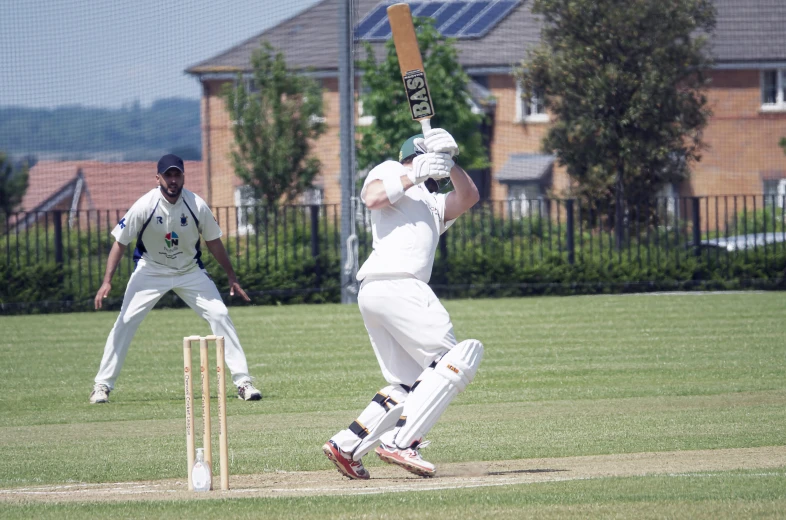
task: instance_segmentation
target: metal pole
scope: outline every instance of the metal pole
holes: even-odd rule
[[[352,56],[352,0],[339,1],[339,90],[340,113],[341,191],[341,303],[357,303],[357,285],[353,275],[357,270],[356,244],[357,240],[352,229],[353,210],[352,205],[354,186],[354,99],[353,95],[354,83]]]

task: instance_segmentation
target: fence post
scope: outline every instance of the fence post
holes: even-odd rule
[[[63,263],[63,251],[62,228],[62,219],[60,211],[54,211],[53,214],[54,236],[54,249],[55,247],[54,255],[56,264],[60,267]]]
[[[566,231],[567,235],[566,244],[568,255],[568,263],[572,266],[575,262],[575,253],[574,230],[574,199],[569,199],[565,201],[566,215]]]
[[[694,252],[695,256],[701,256],[701,233],[700,210],[700,201],[699,197],[691,197],[692,213],[693,235]]]
[[[320,254],[319,247],[319,205],[310,205],[310,217],[311,239],[311,256],[315,258]]]

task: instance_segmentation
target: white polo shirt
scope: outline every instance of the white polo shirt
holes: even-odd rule
[[[222,233],[210,209],[203,199],[188,190],[183,189],[180,196],[174,204],[168,202],[157,186],[135,202],[111,233],[120,244],[127,245],[136,240],[134,259],[138,264],[160,269],[164,272],[186,272],[203,267],[201,260],[200,236],[208,241],[222,237]]]
[[[357,279],[362,280],[367,277],[375,275],[395,275],[400,274],[411,275],[427,284],[430,278],[439,237],[443,233],[452,225],[453,221],[445,223],[444,219],[446,194],[431,194],[422,182],[408,189],[402,198],[394,204],[371,212],[373,251],[358,272]],[[408,172],[408,168],[395,161],[386,161],[371,170],[365,180],[360,199],[365,202],[365,189],[372,181],[382,179],[388,176],[400,177]]]

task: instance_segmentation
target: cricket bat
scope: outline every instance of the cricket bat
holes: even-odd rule
[[[405,3],[398,3],[387,7],[387,13],[390,25],[411,114],[412,120],[420,121],[424,134],[432,129],[430,121],[434,114],[433,104],[427,83],[423,64],[409,6]]]

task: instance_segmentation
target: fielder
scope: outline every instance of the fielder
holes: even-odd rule
[[[398,162],[387,161],[370,170],[361,192],[361,199],[371,211],[373,251],[356,276],[362,285],[358,296],[359,308],[384,377],[389,385],[381,389],[354,422],[331,438],[323,447],[324,452],[342,474],[352,479],[369,479],[369,474],[362,464],[362,457],[373,448],[381,459],[421,476],[434,476],[435,466],[421,457],[419,450],[428,444],[423,439],[450,403],[473,379],[483,354],[483,345],[473,338],[457,344],[449,315],[428,285],[439,238],[455,220],[479,200],[477,188],[467,173],[451,159],[458,154],[458,147],[452,136],[443,129],[435,129],[424,135],[413,136],[402,145]],[[455,190],[440,195],[437,181],[450,178]]]
[[[146,315],[169,290],[173,291],[210,324],[213,335],[225,337],[225,359],[240,398],[248,401],[261,399],[261,393],[253,386],[244,353],[227,309],[215,285],[206,272],[201,260],[200,235],[208,249],[227,273],[231,296],[238,294],[246,300],[250,300],[238,282],[221,239],[222,233],[207,204],[197,195],[184,188],[184,165],[181,158],[168,153],[158,161],[156,178],[159,185],[136,201],[112,232],[116,240],[108,256],[104,280],[95,297],[95,308],[100,309],[111,288],[111,279],[129,243],[136,239],[134,258],[136,266],[128,282],[120,313],[106,341],[104,352],[89,403],[106,403],[124,362],[129,346],[138,327]]]

